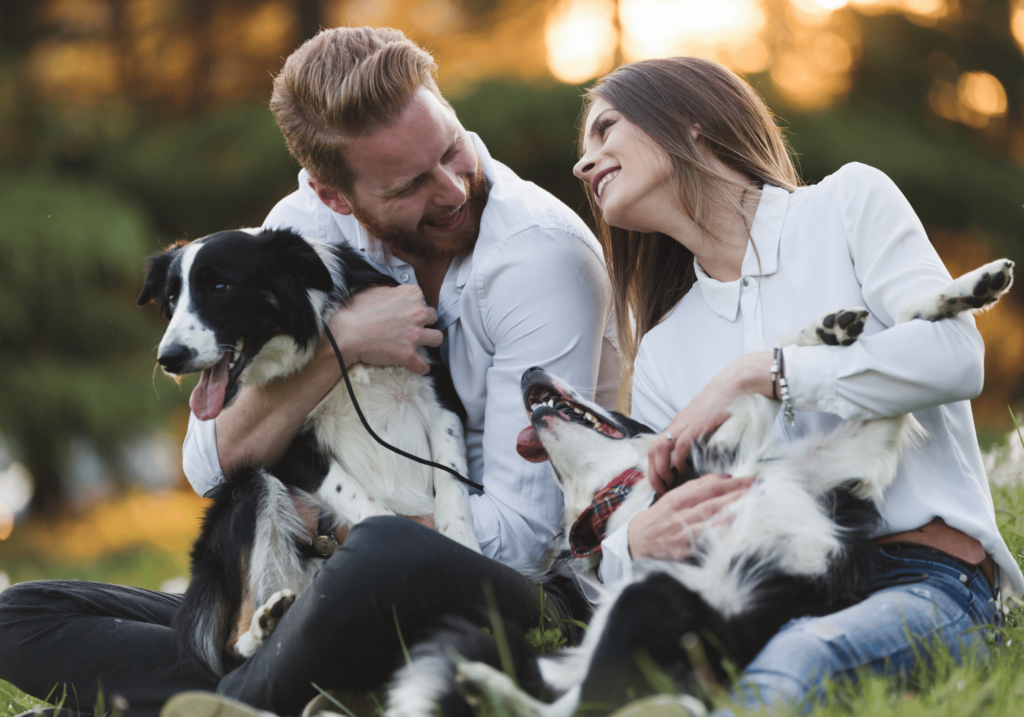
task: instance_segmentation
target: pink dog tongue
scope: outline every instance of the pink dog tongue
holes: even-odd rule
[[[223,407],[228,379],[228,370],[231,354],[227,353],[212,367],[202,371],[199,382],[190,396],[190,408],[197,418],[204,421],[217,418]]]
[[[518,435],[516,449],[520,456],[528,461],[536,463],[547,461],[549,457],[545,449],[541,443],[535,431],[532,427],[527,427]]]

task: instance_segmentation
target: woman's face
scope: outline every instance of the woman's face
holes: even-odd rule
[[[606,100],[598,97],[591,106],[586,121],[583,143],[583,156],[574,168],[574,174],[590,185],[605,220],[612,226],[643,232],[659,231],[651,224],[666,208],[671,167],[668,157],[645,132],[630,122]]]

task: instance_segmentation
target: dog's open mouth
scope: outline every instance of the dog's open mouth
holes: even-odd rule
[[[614,439],[620,439],[625,437],[620,430],[597,417],[587,408],[578,404],[563,393],[549,386],[535,385],[527,392],[526,402],[532,425],[521,432],[517,441],[517,452],[525,459],[532,462],[542,462],[548,459],[548,455],[534,427],[546,417],[556,417],[561,420],[586,427]]]
[[[199,420],[211,420],[217,417],[225,405],[232,400],[237,391],[239,377],[250,361],[244,350],[244,339],[239,339],[233,351],[226,351],[214,365],[202,371],[199,382],[190,396],[190,408]]]

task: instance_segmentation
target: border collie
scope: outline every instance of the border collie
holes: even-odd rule
[[[334,548],[332,534],[374,515],[433,515],[437,530],[479,553],[469,508],[468,488],[444,471],[417,464],[378,445],[361,425],[343,382],[339,381],[310,413],[284,459],[272,471],[256,464],[235,470],[216,493],[191,554],[192,579],[174,623],[182,652],[218,676],[256,651],[298,594],[308,586],[322,559]],[[396,282],[373,268],[350,246],[321,244],[284,229],[225,231],[188,243],[180,243],[151,258],[139,305],[154,301],[169,322],[158,349],[157,362],[173,377],[202,372],[189,404],[198,418],[212,421],[235,397],[241,385],[257,386],[300,371],[314,356],[331,315],[361,289],[376,285],[395,286]],[[466,462],[461,418],[440,406],[431,379],[400,368],[355,364],[348,369],[357,399],[370,424],[388,443],[466,474]],[[301,515],[322,511],[318,537],[312,544]]]
[[[580,710],[604,715],[633,698],[652,693],[652,669],[672,679],[681,703],[695,714],[705,714],[700,681],[729,682],[724,659],[743,669],[787,620],[797,616],[826,614],[861,600],[868,593],[872,531],[880,518],[878,505],[895,476],[901,450],[923,433],[913,416],[846,422],[829,435],[817,435],[784,444],[770,440],[780,404],[760,396],[747,396],[732,405],[730,418],[706,440],[695,442],[680,482],[714,472],[758,477],[748,493],[722,510],[721,517],[693,539],[693,554],[681,562],[651,561],[636,564],[633,579],[609,587],[580,646],[540,660],[521,657],[513,670],[520,684],[497,668],[506,665],[487,658],[489,638],[464,625],[453,624],[413,650],[413,661],[397,673],[387,704],[390,717],[469,714],[469,704],[487,707],[486,713],[549,717],[568,717]],[[563,551],[577,547],[574,558],[589,569],[596,560],[571,539],[574,523],[602,489],[614,482],[630,490],[607,523],[606,534],[615,530],[655,498],[645,472],[647,452],[657,435],[645,426],[586,400],[563,382],[536,367],[523,374],[523,397],[532,428],[520,436],[521,453],[530,460],[549,460],[565,496]],[[1000,259],[959,278],[940,292],[920,298],[902,312],[897,323],[917,318],[933,321],[992,304],[1011,286],[1013,262]],[[850,345],[863,330],[866,309],[828,313],[782,345]],[[631,472],[639,478],[630,488],[620,478]]]

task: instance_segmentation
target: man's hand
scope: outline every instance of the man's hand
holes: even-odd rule
[[[667,492],[651,507],[635,515],[629,524],[628,541],[630,555],[635,560],[643,559],[682,560],[692,553],[692,539],[700,535],[709,523],[715,524],[715,515],[726,506],[746,494],[754,481],[754,477],[734,478],[721,474],[709,474],[687,482]]]
[[[421,346],[437,347],[442,343],[443,333],[427,327],[437,322],[436,310],[424,304],[424,294],[417,285],[401,285],[397,287],[371,287],[356,294],[349,306],[338,308],[327,324],[340,346],[347,346],[345,358],[346,363],[362,362],[382,366],[403,366],[421,375],[429,373],[429,365],[416,351]]]

